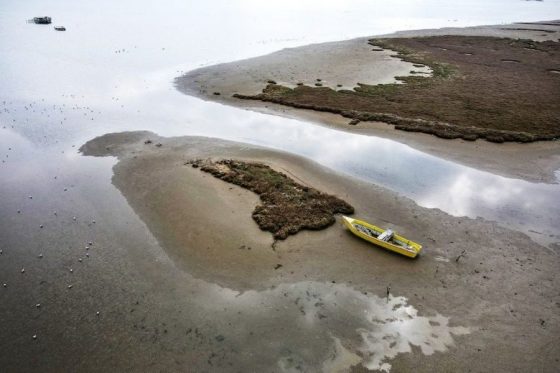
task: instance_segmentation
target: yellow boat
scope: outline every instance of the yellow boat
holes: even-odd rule
[[[420,253],[422,246],[399,235],[398,235],[389,229],[385,230],[376,226],[363,221],[344,216],[343,215],[342,220],[345,226],[355,235],[369,242],[408,257],[415,258]]]

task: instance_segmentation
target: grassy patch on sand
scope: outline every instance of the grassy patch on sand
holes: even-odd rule
[[[554,73],[560,65],[560,43],[551,41],[539,42],[501,38],[465,36],[434,36],[413,38],[373,39],[368,42],[373,46],[396,51],[396,57],[412,63],[417,67],[428,66],[432,69],[432,77],[419,74],[397,78],[402,84],[359,85],[353,90],[335,90],[325,87],[298,86],[293,89],[274,84],[268,85],[261,94],[251,96],[235,95],[239,98],[261,100],[299,108],[330,112],[361,121],[379,121],[394,124],[396,129],[428,133],[444,138],[461,138],[468,140],[485,139],[492,142],[553,140],[560,137],[560,74]]]
[[[192,166],[210,174],[222,180],[242,187],[252,191],[260,196],[262,204],[256,207],[252,214],[253,218],[262,230],[271,232],[275,239],[282,240],[304,229],[313,230],[320,230],[331,225],[335,222],[334,213],[350,214],[354,213],[354,208],[344,201],[334,196],[323,193],[315,189],[297,183],[282,173],[276,171],[264,164],[231,160],[212,161],[208,160],[197,160],[191,162]]]

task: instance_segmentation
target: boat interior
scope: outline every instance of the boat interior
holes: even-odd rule
[[[360,232],[369,236],[388,243],[398,246],[402,247],[409,250],[414,250],[411,246],[404,242],[395,238],[394,230],[388,229],[382,232],[369,228],[360,224],[354,223],[353,226]]]

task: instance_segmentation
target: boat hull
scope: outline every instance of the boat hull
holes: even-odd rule
[[[386,230],[366,222],[344,216],[343,215],[342,220],[344,225],[355,235],[375,245],[408,257],[414,258],[419,254],[422,249],[421,245],[396,234],[394,236],[394,240],[402,243],[406,246],[397,245],[390,242],[383,241],[365,233],[357,228],[357,225],[361,226],[380,234]]]

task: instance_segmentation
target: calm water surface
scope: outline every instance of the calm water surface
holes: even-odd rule
[[[186,96],[173,89],[173,79],[183,72],[202,66],[260,55],[286,47],[416,28],[505,23],[515,21],[560,18],[559,1],[366,1],[290,0],[138,1],[1,0],[0,9],[0,250],[0,366],[6,371],[146,371],[207,370],[213,364],[228,363],[232,371],[290,371],[297,367],[310,372],[323,362],[325,372],[361,362],[366,368],[390,370],[393,357],[411,352],[439,357],[458,342],[457,337],[470,332],[471,322],[442,315],[415,294],[410,301],[395,288],[389,296],[373,294],[385,286],[383,278],[363,284],[306,281],[241,292],[191,276],[173,262],[111,182],[113,158],[82,157],[76,150],[86,141],[108,132],[150,130],[164,136],[202,135],[271,147],[303,155],[331,168],[379,184],[411,198],[423,206],[439,208],[454,215],[481,216],[528,233],[543,245],[559,241],[559,185],[536,184],[496,176],[437,158],[389,140],[341,132],[308,123],[232,108]],[[28,24],[24,21],[37,15],[51,15],[56,25],[66,25],[67,32],[55,32],[52,27]],[[423,264],[387,257],[396,267]],[[375,163],[359,162],[347,156],[350,151],[364,159],[376,159]],[[424,262],[438,259],[426,254]]]
[[[490,1],[448,2],[440,1],[412,2],[398,1],[287,1],[277,2],[216,0],[207,2],[187,1],[150,2],[138,1],[96,1],[78,3],[71,1],[3,1],[0,7],[0,60],[0,155],[3,161],[0,167],[0,193],[11,198],[20,194],[23,199],[47,177],[45,171],[58,164],[75,184],[92,183],[91,178],[71,177],[86,161],[75,150],[87,140],[104,133],[128,130],[150,130],[164,136],[197,135],[222,138],[281,149],[308,157],[336,170],[379,184],[414,199],[421,206],[438,208],[457,216],[482,217],[530,234],[537,242],[548,244],[559,241],[560,189],[558,185],[537,184],[493,175],[431,156],[390,140],[346,133],[299,121],[236,109],[186,96],[176,91],[172,83],[176,75],[201,66],[260,55],[286,47],[410,29],[502,23],[560,18],[560,2]],[[25,20],[38,15],[51,15],[54,24],[67,26],[67,32],[55,32],[52,27],[27,24]],[[3,198],[0,214],[11,214],[16,203]],[[374,164],[357,159],[377,159]]]

